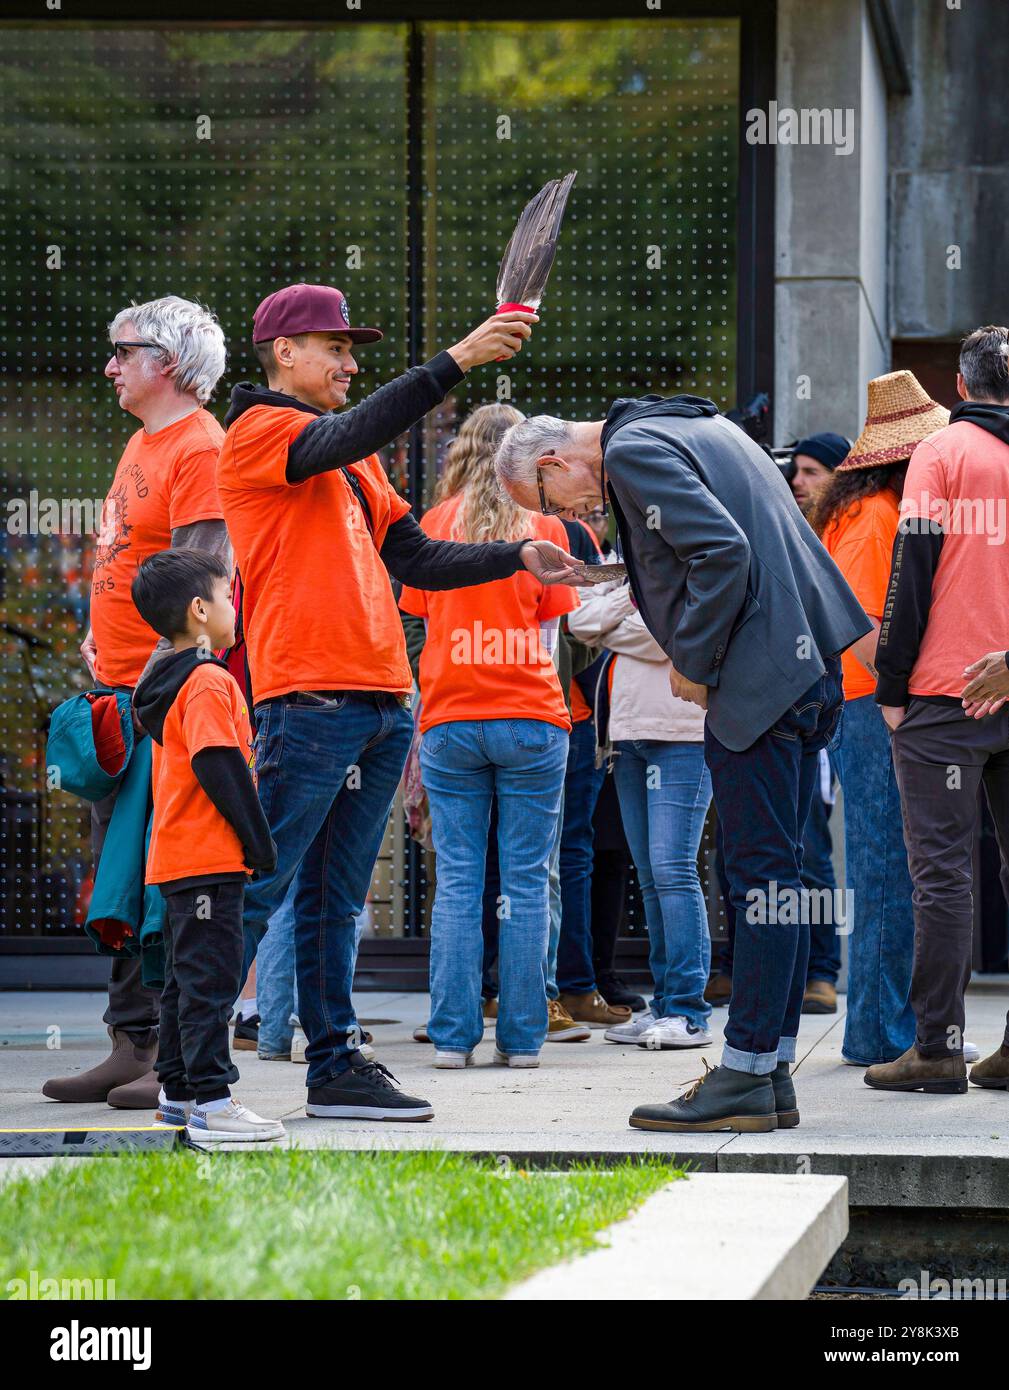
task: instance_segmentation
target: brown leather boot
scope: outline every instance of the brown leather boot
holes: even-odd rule
[[[1009,1046],[1003,1045],[990,1056],[976,1063],[968,1074],[970,1082],[980,1087],[1009,1090]]]
[[[591,1027],[600,1027],[607,1028],[630,1020],[632,1016],[630,1007],[621,1005],[610,1006],[600,994],[598,990],[582,993],[561,992],[557,1001],[573,1022],[585,1024]]]
[[[154,1110],[158,1108],[160,1087],[160,1083],[154,1070],[150,1070],[138,1079],[113,1089],[109,1093],[107,1099],[109,1105],[115,1108],[134,1110]]]
[[[716,1007],[726,1005],[731,997],[732,985],[731,977],[720,972],[710,975],[703,996],[705,1001]]]
[[[145,1076],[151,1069],[156,1058],[158,1045],[156,1031],[150,1030],[144,1042],[136,1042],[126,1033],[109,1026],[108,1031],[112,1044],[112,1053],[99,1065],[79,1074],[48,1080],[43,1087],[43,1094],[48,1098],[66,1103],[99,1103],[107,1100],[111,1091]]]
[[[961,1094],[967,1091],[966,1067],[962,1054],[932,1058],[921,1056],[913,1044],[904,1054],[894,1061],[869,1067],[864,1074],[864,1082],[872,1088],[899,1091],[921,1091],[934,1094]]]
[[[832,1014],[837,1012],[837,998],[835,985],[823,980],[812,980],[807,982],[801,1008],[802,1014]]]

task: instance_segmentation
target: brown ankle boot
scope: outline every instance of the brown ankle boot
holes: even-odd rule
[[[966,1067],[962,1054],[932,1058],[921,1056],[913,1043],[904,1054],[894,1061],[869,1067],[864,1074],[864,1082],[873,1088],[900,1091],[920,1091],[936,1094],[961,1094],[967,1091]]]
[[[115,1108],[134,1110],[157,1110],[159,1101],[160,1083],[153,1069],[138,1079],[113,1089],[109,1093],[107,1099],[108,1104]]]
[[[731,997],[732,989],[731,977],[720,972],[716,972],[709,976],[704,992],[705,1001],[716,1007],[726,1005]]]
[[[632,1015],[629,1007],[621,1005],[610,1006],[603,998],[597,990],[584,993],[560,993],[558,1002],[573,1022],[595,1027],[607,1028],[629,1021]]]
[[[970,1082],[980,1087],[1009,1090],[1009,1047],[1003,1045],[990,1056],[976,1063],[968,1074]]]
[[[149,1031],[144,1042],[136,1041],[123,1031],[109,1027],[108,1031],[112,1044],[112,1052],[101,1064],[84,1072],[47,1081],[43,1087],[43,1094],[48,1098],[66,1103],[98,1103],[106,1101],[111,1091],[145,1076],[152,1069],[157,1053],[157,1035],[153,1029]]]

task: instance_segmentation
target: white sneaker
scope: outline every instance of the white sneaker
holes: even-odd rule
[[[979,1048],[974,1044],[964,1038],[963,1047],[963,1055],[965,1063],[973,1063],[979,1061],[981,1056]]]
[[[434,1061],[434,1067],[445,1069],[461,1069],[474,1064],[473,1052],[453,1051],[436,1051]]]
[[[209,1111],[197,1104],[193,1106],[188,1122],[187,1131],[190,1138],[196,1141],[256,1142],[279,1139],[285,1136],[284,1125],[278,1120],[264,1119],[248,1109],[232,1097],[227,1107]]]
[[[655,1025],[657,1020],[649,1008],[642,1013],[625,1022],[615,1025],[604,1032],[604,1039],[618,1043],[624,1043],[637,1044],[641,1036]]]
[[[515,1068],[531,1069],[540,1067],[540,1058],[538,1054],[530,1054],[508,1055],[495,1048],[494,1057],[495,1064]]]
[[[638,1040],[637,1046],[651,1050],[664,1050],[678,1048],[690,1048],[710,1045],[714,1039],[706,1028],[700,1028],[692,1024],[683,1016],[673,1016],[656,1020],[650,1029],[644,1031]]]
[[[194,1101],[169,1101],[163,1097],[163,1093],[159,1100],[154,1120],[155,1127],[167,1127],[172,1128],[185,1127],[188,1123],[190,1115],[194,1105]]]

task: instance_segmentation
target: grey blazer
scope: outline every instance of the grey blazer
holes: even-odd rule
[[[800,512],[784,478],[768,455],[709,402],[686,396],[665,402],[654,396],[645,401],[621,400],[611,406],[603,436],[603,464],[633,593],[645,624],[682,676],[709,687],[707,722],[712,733],[733,752],[748,748],[824,673],[825,659],[843,651],[872,627],[847,583]]]

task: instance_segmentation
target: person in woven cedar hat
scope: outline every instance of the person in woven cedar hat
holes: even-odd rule
[[[964,995],[971,971],[973,927],[973,844],[976,832],[978,794],[983,783],[1001,851],[1003,884],[1009,882],[1009,715],[1004,705],[976,719],[970,673],[981,653],[1005,655],[1009,625],[1009,550],[1006,515],[1009,478],[1009,328],[989,325],[968,335],[961,348],[957,389],[961,399],[946,425],[917,445],[909,463],[876,657],[876,700],[890,729],[914,894],[915,946],[910,998],[916,1021],[915,1038],[901,1058],[866,1070],[865,1083],[878,1089],[963,1094],[967,1089],[964,1040]],[[1009,1020],[1000,1047],[972,1068],[971,1083],[1009,1090]]]
[[[911,904],[912,887],[903,837],[900,800],[889,744],[889,734],[875,697],[875,651],[884,609],[902,490],[910,456],[922,439],[948,423],[949,411],[931,400],[911,372],[898,370],[868,383],[868,413],[863,431],[818,496],[809,520],[873,623],[872,630],[841,655],[845,702],[838,762],[844,793],[846,877],[854,921],[848,921],[848,980],[843,1055],[848,1064],[865,1066],[898,1058],[914,1041],[914,1018],[910,1003],[914,927]]]

